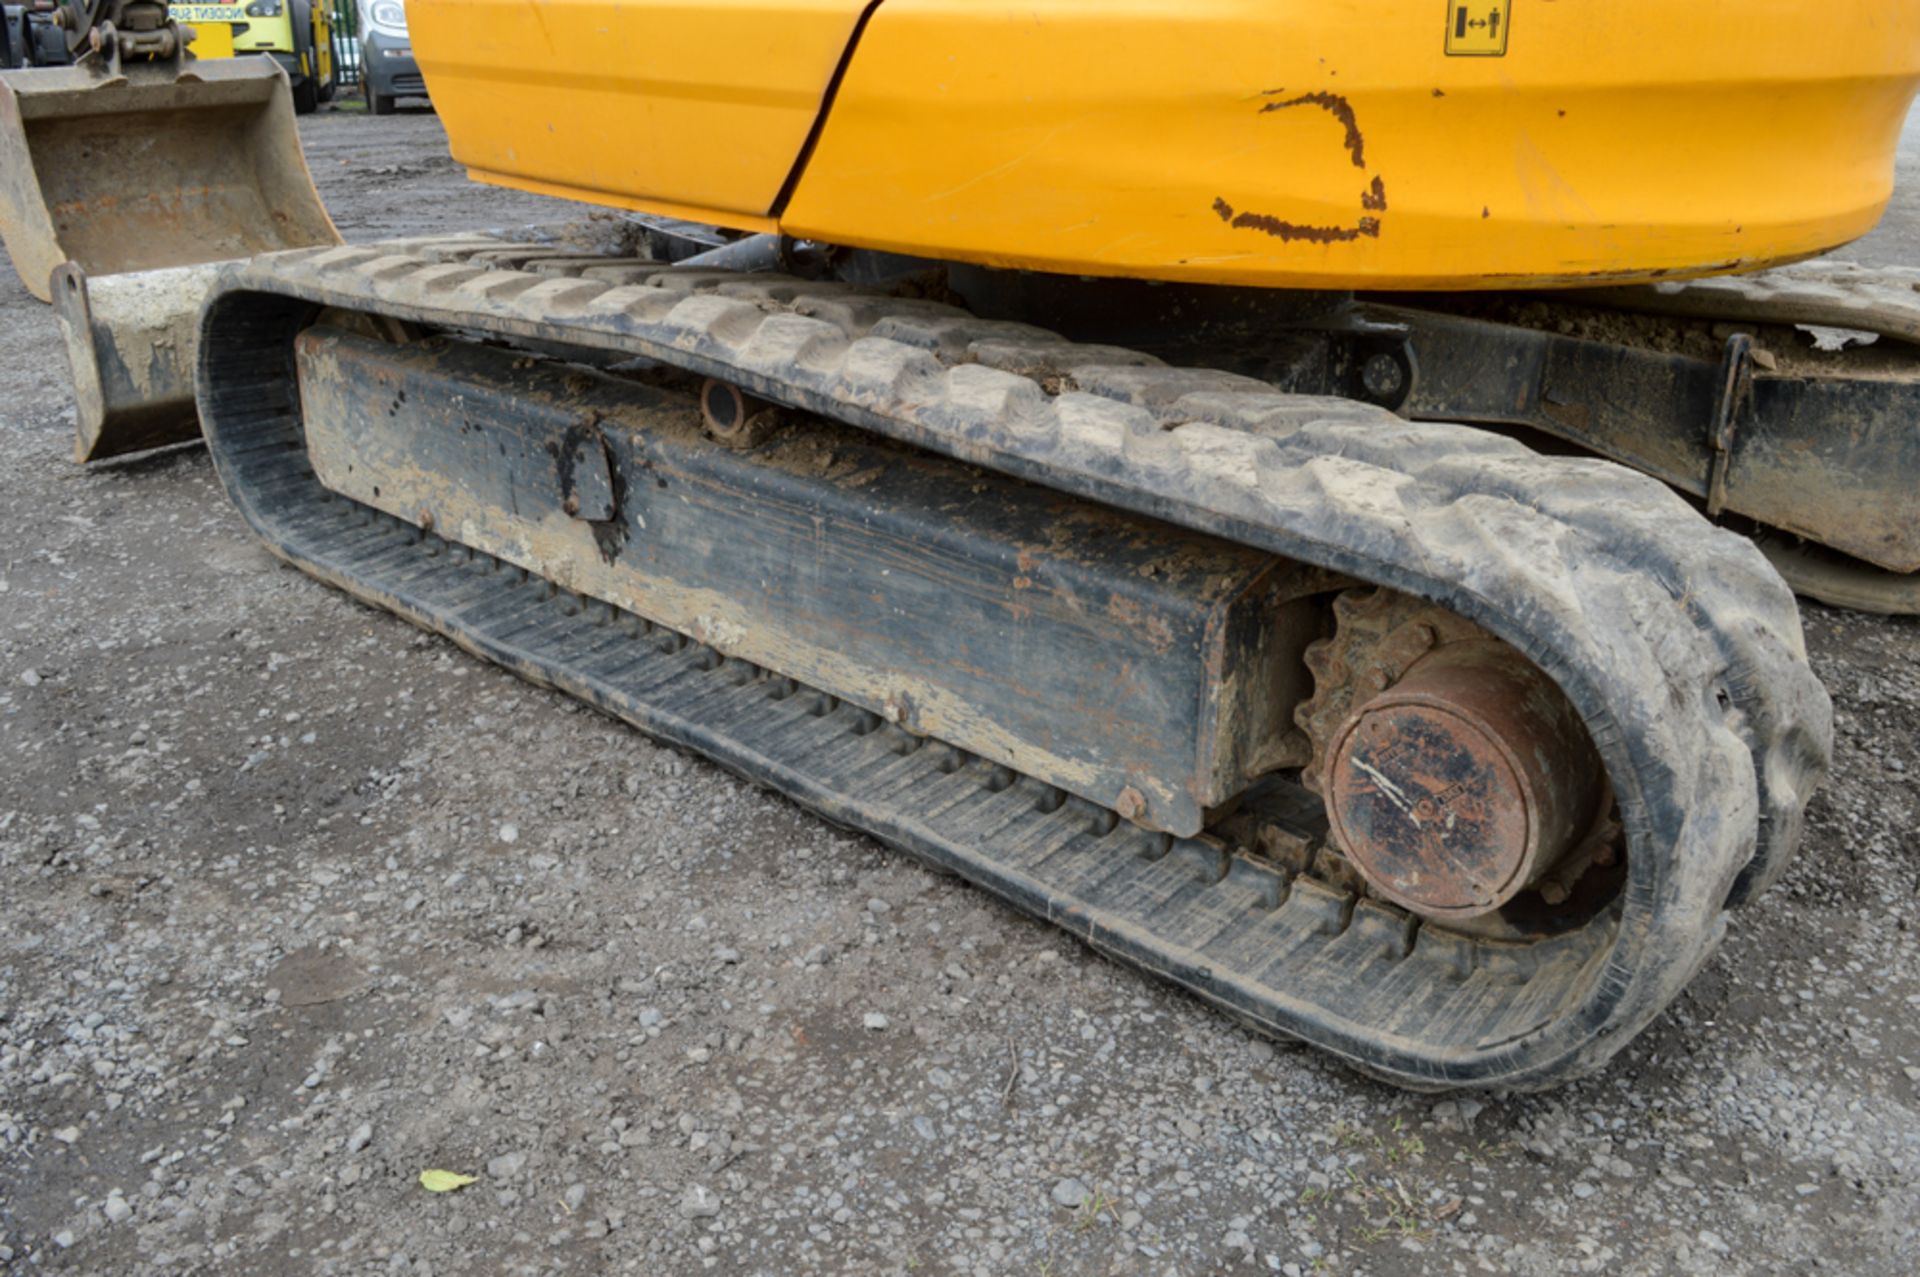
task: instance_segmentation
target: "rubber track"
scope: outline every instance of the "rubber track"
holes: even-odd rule
[[[1920,343],[1920,270],[1863,266],[1844,262],[1814,261],[1750,274],[1639,286],[1588,290],[1566,295],[1628,309],[1727,321],[1828,326],[1876,333],[1910,343]]]
[[[1658,483],[1604,462],[1548,458],[1468,427],[1411,423],[1346,400],[1287,396],[1246,377],[1160,367],[1141,355],[1077,346],[1035,328],[979,320],[953,308],[795,280],[625,266],[577,279],[469,263],[479,241],[467,238],[275,255],[233,269],[209,303],[202,337],[201,406],[224,479],[254,525],[294,561],[545,680],[556,682],[858,826],[947,864],[1039,913],[1079,918],[1078,933],[1271,1029],[1306,1037],[1372,1071],[1411,1085],[1546,1086],[1597,1066],[1652,1018],[1702,962],[1721,933],[1721,911],[1765,885],[1791,850],[1831,747],[1830,705],[1807,667],[1793,597],[1746,540],[1715,530]],[[1141,922],[1060,888],[1039,902],[995,880],[996,845],[904,835],[884,809],[862,808],[768,764],[747,741],[661,720],[656,707],[581,685],[569,666],[504,655],[482,629],[303,549],[298,524],[325,522],[304,499],[287,341],[314,305],[348,306],[417,321],[650,357],[945,454],[1417,594],[1458,610],[1521,648],[1557,680],[1583,714],[1611,770],[1629,837],[1629,880],[1614,917],[1577,934],[1605,951],[1579,957],[1560,941],[1523,988],[1447,1028],[1438,1004],[1406,1010],[1416,979],[1353,967],[1331,984],[1313,985],[1310,962],[1279,983],[1211,965]],[[1447,950],[1446,938],[1429,927],[1402,957]]]

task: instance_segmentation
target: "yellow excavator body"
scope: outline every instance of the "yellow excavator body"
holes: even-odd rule
[[[458,158],[480,181],[844,244],[1043,271],[1287,287],[1479,289],[1722,274],[1818,255],[1869,230],[1890,198],[1895,142],[1920,78],[1920,6],[1865,0],[1606,0],[1031,0],[725,0],[698,4],[560,0],[533,6],[496,0],[413,0],[412,35]]]
[[[719,0],[713,3],[408,4],[414,49],[437,94],[435,105],[449,133],[455,157],[479,180],[604,204],[678,213],[742,229],[769,230],[782,187],[818,118],[824,94],[858,27],[861,5],[850,0]]]

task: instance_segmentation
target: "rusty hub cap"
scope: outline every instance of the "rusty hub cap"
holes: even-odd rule
[[[1427,917],[1460,921],[1490,913],[1545,877],[1564,857],[1587,842],[1605,799],[1604,769],[1576,713],[1552,682],[1514,649],[1445,611],[1384,590],[1335,608],[1341,630],[1310,658],[1321,684],[1300,717],[1316,747],[1306,778],[1325,798],[1333,841],[1379,895]]]

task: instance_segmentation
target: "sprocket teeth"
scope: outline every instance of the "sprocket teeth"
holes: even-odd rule
[[[1381,586],[1346,591],[1336,597],[1334,608],[1337,619],[1343,622],[1351,622],[1378,616],[1387,610],[1398,596],[1395,592]]]
[[[1335,681],[1345,673],[1338,651],[1331,638],[1317,640],[1307,646],[1303,656],[1304,662],[1319,681]]]
[[[1426,623],[1434,644],[1482,634],[1478,627],[1440,606],[1386,587],[1370,586],[1345,590],[1334,597],[1332,608],[1334,621],[1333,634],[1308,645],[1303,658],[1314,678],[1312,694],[1295,708],[1294,721],[1308,739],[1311,754],[1300,781],[1311,793],[1322,794],[1321,773],[1332,737],[1357,700],[1372,696],[1378,687],[1360,685],[1360,675],[1374,664],[1368,657],[1408,624]]]

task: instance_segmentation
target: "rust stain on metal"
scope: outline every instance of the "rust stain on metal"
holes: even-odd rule
[[[1164,654],[1172,650],[1175,640],[1171,626],[1165,617],[1142,608],[1137,602],[1123,595],[1115,594],[1105,610],[1118,622],[1147,641],[1154,651]],[[1218,675],[1220,671],[1210,668],[1210,672]]]
[[[1430,917],[1470,917],[1497,908],[1543,878],[1589,831],[1604,787],[1600,762],[1577,717],[1545,676],[1506,645],[1490,639],[1449,644],[1412,664],[1405,677],[1359,706],[1338,732],[1324,779],[1330,816],[1339,845],[1382,895]]]
[[[1345,591],[1334,603],[1335,633],[1307,650],[1315,691],[1295,717],[1313,747],[1302,781],[1327,800],[1331,848],[1347,858],[1370,892],[1428,917],[1461,922],[1491,912],[1533,887],[1549,904],[1566,897],[1590,867],[1611,863],[1618,831],[1607,833],[1606,817],[1613,805],[1603,766],[1577,715],[1553,681],[1517,651],[1452,612],[1392,590]]]

